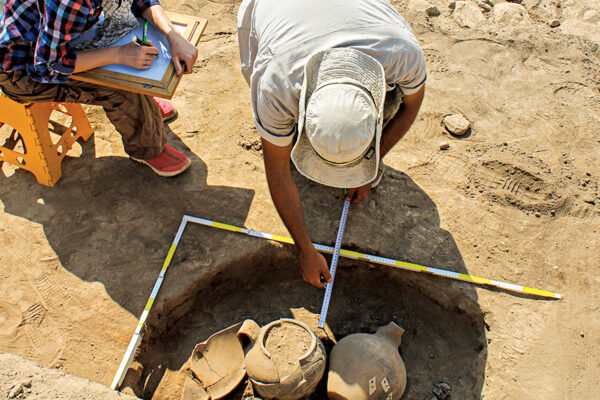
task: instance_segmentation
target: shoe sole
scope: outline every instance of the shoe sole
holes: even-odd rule
[[[177,110],[174,110],[172,113],[167,116],[162,118],[163,123],[169,122],[170,121],[174,119],[178,116],[178,114]]]
[[[130,159],[136,162],[146,165],[151,168],[154,173],[162,177],[173,177],[178,175],[182,173],[187,170],[190,166],[192,161],[188,159],[188,162],[180,169],[176,171],[167,172],[163,171],[161,171],[153,167],[148,163],[144,160],[131,157],[130,158]]]

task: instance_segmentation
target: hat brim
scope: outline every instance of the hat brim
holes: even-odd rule
[[[377,60],[357,50],[349,48],[337,48],[319,52],[310,57],[305,67],[305,75],[300,98],[297,140],[291,152],[291,158],[299,172],[307,178],[327,186],[342,188],[353,188],[362,186],[371,182],[376,178],[378,170],[380,154],[380,140],[382,132],[383,108],[385,97],[385,80],[383,68]],[[371,145],[375,149],[366,153],[368,158],[364,156],[349,164],[334,164],[323,159],[312,147],[304,129],[305,110],[307,102],[314,91],[323,86],[332,83],[345,83],[357,85],[368,91],[372,97],[377,111],[377,121],[374,141]]]

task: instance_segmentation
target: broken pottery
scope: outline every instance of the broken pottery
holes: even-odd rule
[[[284,318],[270,323],[261,328],[253,320],[245,320],[237,336],[246,353],[245,358],[246,370],[256,392],[262,397],[268,399],[276,398],[280,400],[295,400],[303,397],[313,392],[323,375],[326,362],[326,353],[322,343],[305,323],[297,320]]]
[[[246,373],[244,362],[244,353],[236,335],[242,324],[238,323],[212,335],[205,341],[197,345],[192,354],[186,373],[186,379],[181,400],[214,400],[222,398],[231,392],[242,380]]]
[[[327,389],[329,400],[396,400],[400,399],[406,387],[406,372],[404,364],[398,350],[404,330],[391,321],[389,325],[380,327],[375,334],[358,333],[347,336],[338,342],[333,348],[330,355],[330,367],[328,375]]]

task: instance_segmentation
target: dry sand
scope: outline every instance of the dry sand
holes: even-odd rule
[[[380,303],[395,296],[390,285],[379,299],[377,279],[386,279],[386,271],[355,262],[339,270],[337,306],[334,292],[330,325],[336,335],[372,330],[385,319],[395,319],[406,331],[401,349],[407,365],[407,399],[426,399],[439,381],[452,385],[452,398],[521,399],[593,399],[598,398],[600,338],[599,294],[600,166],[600,2],[596,0],[522,0],[525,12],[499,0],[486,12],[475,1],[457,2],[452,10],[446,0],[392,2],[411,24],[427,58],[429,74],[426,97],[419,118],[405,139],[387,157],[383,184],[365,202],[351,209],[343,245],[380,255],[564,293],[563,301],[550,301],[402,272],[393,279],[403,279],[410,298],[391,304]],[[44,366],[109,386],[184,213],[284,235],[288,235],[272,204],[266,184],[258,136],[252,125],[248,91],[239,70],[235,21],[238,3],[226,0],[165,1],[166,9],[206,17],[209,22],[193,75],[184,78],[173,101],[179,110],[179,118],[169,124],[169,142],[193,159],[192,169],[174,180],[162,179],[125,157],[120,140],[100,109],[87,109],[96,135],[63,163],[63,179],[53,188],[40,187],[29,173],[3,165],[0,184],[0,351],[18,355]],[[145,368],[128,376],[129,392],[156,398],[174,398],[177,371],[198,341],[231,323],[253,316],[260,324],[285,316],[276,310],[306,307],[317,314],[322,292],[308,288],[298,277],[293,250],[231,233],[188,227],[151,316],[149,330],[138,359]],[[309,230],[314,241],[333,244],[341,206],[340,193],[297,178]],[[472,130],[461,137],[448,136],[440,122],[449,114],[463,114],[470,122]],[[420,296],[438,304],[446,319],[423,314],[435,305],[419,306]],[[178,354],[151,352],[167,338]],[[452,365],[473,371],[463,376],[452,375]],[[1,375],[0,388],[11,391],[7,375]],[[342,316],[359,304],[363,314]],[[235,302],[228,300],[227,286],[236,292]],[[474,327],[461,343],[463,326]],[[185,330],[187,320],[195,321],[194,329]],[[299,301],[287,304],[288,295]]]

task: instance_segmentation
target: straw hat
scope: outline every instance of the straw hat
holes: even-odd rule
[[[364,185],[374,180],[378,173],[380,140],[382,131],[383,109],[386,89],[384,72],[380,63],[370,56],[357,50],[349,48],[336,48],[316,53],[310,57],[304,69],[304,80],[300,98],[298,128],[298,135],[290,157],[300,173],[310,179],[325,185],[340,188],[352,188]]]

